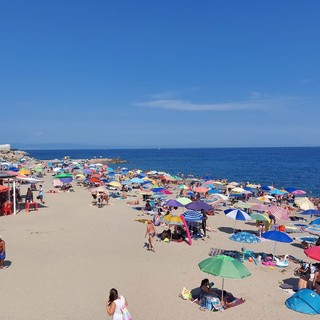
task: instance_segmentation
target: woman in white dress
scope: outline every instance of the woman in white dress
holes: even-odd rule
[[[124,319],[123,312],[120,310],[122,309],[128,305],[126,300],[124,296],[118,294],[118,292],[116,289],[112,288],[110,291],[109,298],[108,303],[107,301],[106,309],[109,316],[113,316],[111,320],[122,320]]]

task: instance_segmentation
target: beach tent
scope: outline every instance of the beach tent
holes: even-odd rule
[[[292,296],[285,301],[285,305],[290,309],[294,310],[294,311],[306,314],[315,315],[320,314],[320,295],[313,291],[309,289],[301,289],[298,291]]]

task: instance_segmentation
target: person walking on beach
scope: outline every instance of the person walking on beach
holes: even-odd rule
[[[106,307],[107,315],[112,316],[112,320],[132,320],[132,318],[127,308],[128,304],[126,299],[123,295],[119,295],[117,290],[113,287],[110,291],[109,295],[109,299],[107,302]]]
[[[208,217],[206,212],[204,211],[206,210],[201,209],[201,212],[203,216],[202,223],[202,228],[204,237],[206,237],[206,231],[207,221]]]
[[[150,220],[148,220],[148,222],[146,230],[145,237],[148,236],[148,241],[149,245],[148,246],[148,250],[155,252],[155,249],[153,243],[153,238],[155,237],[156,233],[155,227],[152,221]]]
[[[4,261],[6,257],[5,245],[5,241],[3,239],[1,235],[0,237],[0,269],[3,269],[4,265]]]
[[[39,194],[37,198],[40,200],[41,204],[45,204],[45,202],[43,200],[44,194],[44,190],[42,185],[39,185],[40,189],[39,190]]]

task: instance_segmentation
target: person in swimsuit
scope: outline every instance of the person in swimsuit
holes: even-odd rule
[[[6,257],[5,245],[5,241],[3,240],[1,236],[0,237],[0,268],[1,270],[4,266],[4,261]]]
[[[155,249],[153,243],[153,238],[155,237],[156,233],[155,227],[152,221],[150,220],[148,220],[148,222],[146,230],[145,237],[149,236],[148,237],[148,239],[149,245],[148,250],[155,252]]]

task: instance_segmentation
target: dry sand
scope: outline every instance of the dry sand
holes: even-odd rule
[[[191,289],[199,286],[201,280],[206,277],[215,282],[217,287],[221,287],[221,278],[209,276],[199,270],[197,263],[206,258],[211,247],[240,250],[243,245],[228,239],[229,234],[221,231],[208,233],[211,239],[197,240],[191,247],[185,243],[173,243],[155,242],[156,254],[144,249],[146,225],[135,221],[141,212],[134,210],[123,200],[110,199],[110,205],[100,209],[91,205],[91,196],[89,191],[75,186],[75,192],[55,193],[45,193],[45,205],[38,210],[27,213],[23,209],[17,216],[0,217],[0,233],[6,242],[8,267],[0,271],[1,320],[49,320],[68,319],[73,320],[108,319],[105,310],[105,304],[110,288],[115,287],[127,298],[132,316],[135,320],[204,319],[218,318],[223,319],[308,319],[312,317],[293,312],[285,307],[284,301],[290,296],[279,288],[279,280],[294,278],[293,271],[297,265],[290,262],[288,269],[270,268],[245,261],[246,267],[252,272],[252,276],[241,280],[225,279],[225,289],[246,300],[245,304],[220,312],[200,311],[198,305],[183,300],[178,296],[184,286]],[[208,225],[215,228],[222,227],[233,227],[234,221],[221,214],[209,217]],[[290,254],[298,258],[305,259],[302,249],[292,245],[278,243],[277,254]],[[267,241],[260,244],[248,245],[245,248],[259,252],[273,252],[273,242]],[[251,225],[239,221],[236,226],[243,230],[256,228]],[[45,191],[52,189],[50,177],[46,177]]]

